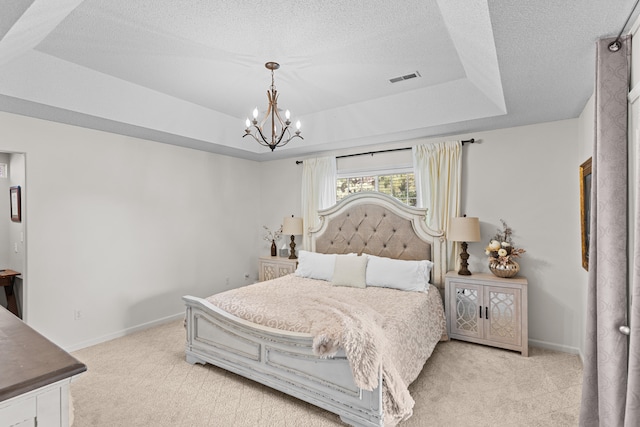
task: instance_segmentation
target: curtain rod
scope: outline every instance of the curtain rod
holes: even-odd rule
[[[382,153],[400,151],[409,150],[413,147],[404,147],[406,148],[391,149],[383,150],[352,154],[346,155],[336,156],[336,159],[366,155],[372,155]],[[461,143],[463,146],[465,143],[469,143],[473,144],[476,139],[472,138],[468,140],[462,140]],[[301,164],[304,162],[297,159],[296,164]]]
[[[621,36],[623,32],[635,10],[638,5],[638,3],[640,0],[636,0],[636,2],[631,10],[624,24],[615,40],[608,45],[608,47],[609,51],[613,52],[617,52],[621,47]]]

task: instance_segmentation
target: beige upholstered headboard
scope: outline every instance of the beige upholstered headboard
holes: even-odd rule
[[[430,259],[434,264],[432,275],[432,283],[442,290],[444,286],[444,274],[446,273],[445,240],[442,232],[429,229],[425,222],[426,210],[410,207],[389,196],[375,192],[353,194],[332,207],[318,212],[321,222],[318,228],[311,231],[311,251],[323,253],[363,253],[405,260],[415,260]]]

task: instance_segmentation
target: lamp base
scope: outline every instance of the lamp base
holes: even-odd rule
[[[469,257],[469,255],[467,252],[467,248],[468,246],[466,242],[461,242],[461,245],[462,251],[460,255],[460,268],[458,272],[459,276],[460,275],[468,276],[473,274],[468,270],[468,263],[467,261]]]
[[[298,257],[296,256],[295,249],[295,243],[294,239],[295,239],[294,235],[291,235],[290,252],[290,257],[289,255],[288,259],[297,259]]]

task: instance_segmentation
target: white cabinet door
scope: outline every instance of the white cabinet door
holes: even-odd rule
[[[483,331],[484,322],[482,317],[483,297],[483,287],[478,285],[468,284],[456,282],[452,282],[449,295],[451,319],[450,330],[452,334],[478,338],[482,338],[484,334]]]
[[[505,343],[520,346],[522,340],[521,333],[522,329],[521,314],[521,305],[520,290],[512,288],[485,286],[484,289],[484,320],[486,325],[484,338],[494,342]]]

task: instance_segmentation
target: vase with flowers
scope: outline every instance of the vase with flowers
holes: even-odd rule
[[[282,231],[283,227],[281,224],[278,229],[272,232],[268,227],[264,226],[263,227],[265,230],[264,240],[271,242],[271,256],[277,256],[277,250],[276,241],[280,239],[282,235]]]
[[[514,246],[512,239],[512,229],[507,225],[505,221],[501,219],[502,226],[502,230],[498,229],[496,234],[490,241],[488,245],[485,249],[485,253],[489,256],[489,268],[492,273],[498,277],[505,278],[510,278],[516,276],[521,268],[515,260],[525,253],[525,250]]]

